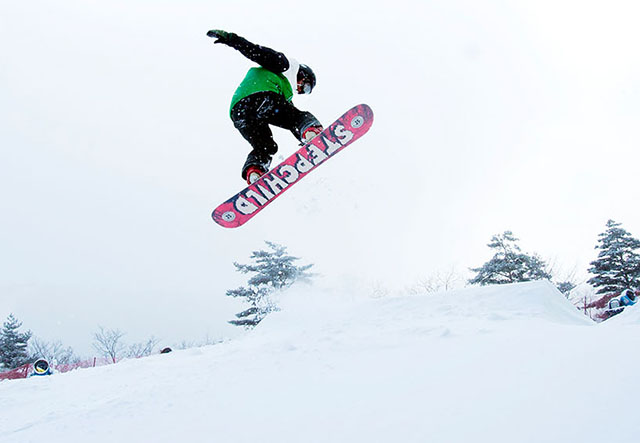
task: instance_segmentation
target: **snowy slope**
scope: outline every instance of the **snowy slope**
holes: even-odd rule
[[[295,288],[284,296],[282,312],[272,314],[255,331],[228,343],[36,379],[0,382],[0,442],[46,441],[139,442],[428,442],[638,442],[637,425],[632,419],[614,420],[634,410],[640,390],[634,376],[640,369],[639,349],[640,335],[633,326],[595,325],[581,315],[547,282],[468,289],[435,295],[367,298],[340,291]]]

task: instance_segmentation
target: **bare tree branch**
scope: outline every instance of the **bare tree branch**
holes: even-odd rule
[[[93,347],[105,357],[109,359],[114,363],[116,363],[118,358],[124,349],[124,344],[120,342],[121,338],[126,334],[117,329],[110,329],[106,330],[103,326],[99,326],[99,331],[94,334],[94,338]]]
[[[148,356],[152,354],[154,349],[160,341],[160,340],[152,336],[145,342],[137,343],[129,346],[127,353],[127,357],[132,358],[138,358]]]
[[[439,271],[427,277],[420,278],[418,281],[408,288],[408,292],[413,295],[436,293],[442,291],[448,291],[457,288],[464,280],[460,273],[458,273],[454,266],[443,272]]]
[[[29,343],[30,354],[33,361],[39,358],[43,358],[51,363],[58,364],[70,364],[79,362],[80,358],[75,355],[73,349],[70,347],[64,347],[60,341],[48,342],[35,336]]]

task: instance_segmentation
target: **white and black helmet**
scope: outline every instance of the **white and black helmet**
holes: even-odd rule
[[[297,78],[298,82],[302,81],[302,91],[306,94],[310,94],[316,84],[316,77],[314,73],[311,68],[304,64],[300,64],[298,69]]]

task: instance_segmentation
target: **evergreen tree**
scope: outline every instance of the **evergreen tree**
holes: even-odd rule
[[[599,234],[598,244],[594,249],[600,249],[597,259],[590,263],[589,273],[595,276],[587,281],[596,289],[598,294],[618,293],[627,288],[637,288],[640,284],[640,255],[633,252],[640,247],[640,241],[632,237],[630,233],[620,227],[620,223],[610,220],[606,224],[607,228],[604,233]]]
[[[562,281],[564,282],[560,282],[556,283],[556,286],[559,291],[566,297],[568,297],[572,290],[576,288],[577,285],[574,282],[570,281]]]
[[[536,280],[551,279],[551,275],[545,270],[546,264],[536,255],[531,256],[521,252],[520,247],[515,243],[519,240],[514,237],[512,231],[506,231],[502,234],[493,236],[491,241],[487,246],[496,251],[492,259],[479,268],[473,268],[470,270],[478,274],[468,282],[471,284],[490,285],[491,284],[503,284]]]
[[[0,331],[0,366],[4,369],[12,369],[23,365],[29,362],[28,348],[28,341],[32,335],[30,331],[23,333],[18,331],[22,324],[11,313],[4,323],[2,331]]]
[[[247,282],[248,286],[226,291],[226,295],[236,298],[243,298],[251,307],[235,315],[239,319],[228,322],[238,326],[254,327],[268,314],[279,309],[271,296],[274,292],[289,287],[295,282],[301,280],[307,280],[314,275],[306,271],[314,265],[296,266],[294,262],[300,259],[286,254],[286,247],[266,241],[269,250],[254,251],[251,256],[254,264],[243,264],[233,263],[237,271],[245,274],[252,273],[253,275]]]

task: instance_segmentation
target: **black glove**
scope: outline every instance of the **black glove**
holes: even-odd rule
[[[215,43],[229,44],[233,40],[238,36],[236,34],[227,32],[222,30],[210,30],[207,32],[207,36],[216,39]]]

